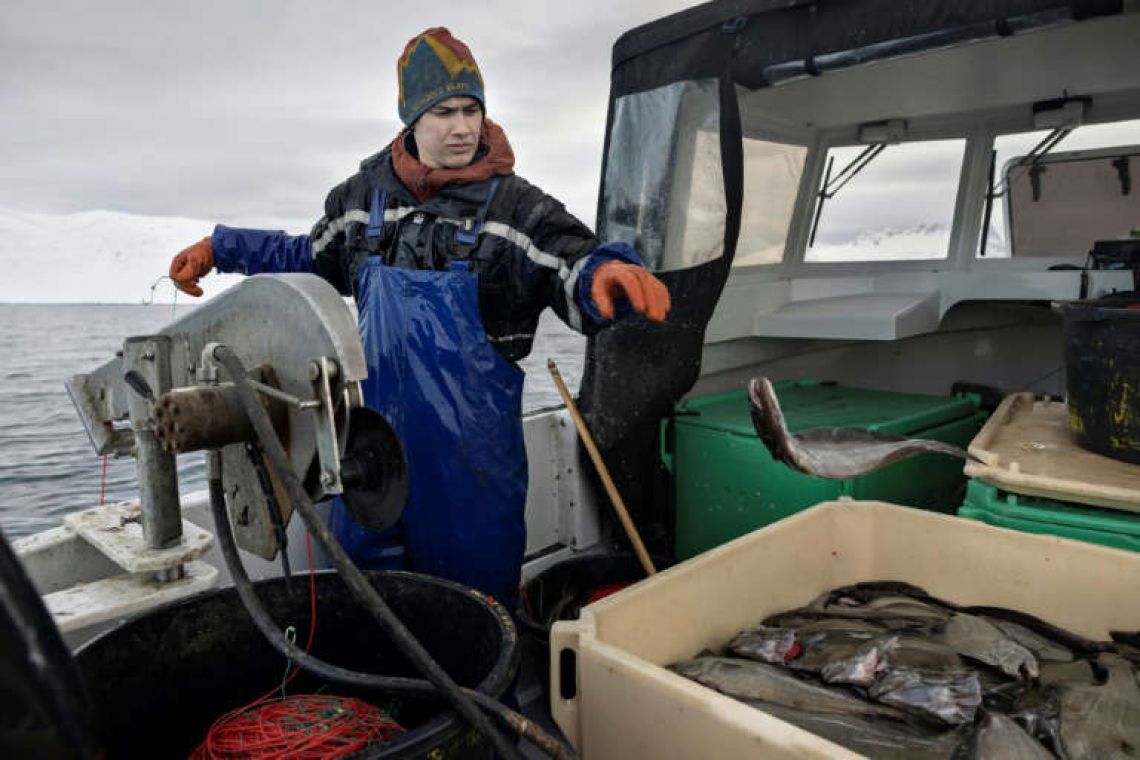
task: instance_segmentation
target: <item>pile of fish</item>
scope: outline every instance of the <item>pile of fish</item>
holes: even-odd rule
[[[1091,641],[1018,611],[991,607],[965,607],[932,597],[918,587],[898,582],[874,582],[845,587],[824,594],[805,607],[774,615],[733,637],[723,657],[709,652],[671,666],[675,672],[871,758],[1001,758],[1010,760],[1108,758],[1140,758],[1140,643],[1136,634],[1113,633],[1113,642]]]

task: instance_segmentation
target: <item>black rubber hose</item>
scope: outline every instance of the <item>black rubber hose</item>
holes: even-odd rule
[[[270,516],[278,546],[283,575],[287,592],[292,597],[293,593],[292,576],[288,553],[288,539],[280,506],[275,495],[273,487],[267,471],[264,458],[254,444],[247,442],[245,446],[247,456],[255,472],[266,501],[266,505]]]
[[[286,637],[261,603],[241,561],[226,513],[223,487],[220,479],[210,478],[209,483],[211,509],[217,528],[220,548],[231,574],[236,589],[255,625],[274,648],[284,656],[296,662],[298,666],[328,681],[359,688],[369,688],[422,697],[439,697],[439,690],[426,680],[368,674],[330,664],[309,654]],[[461,687],[461,691],[482,709],[492,715],[508,728],[522,736],[555,760],[576,760],[576,754],[548,734],[533,722],[483,693]]]
[[[306,525],[345,583],[365,609],[375,618],[397,647],[475,729],[489,741],[502,758],[524,760],[517,747],[506,740],[471,700],[429,654],[395,615],[353,562],[317,512],[292,468],[287,455],[278,439],[266,410],[247,381],[246,369],[238,357],[225,345],[215,348],[213,357],[224,366],[238,390],[239,397],[272,467],[276,471],[296,509],[300,512]]]

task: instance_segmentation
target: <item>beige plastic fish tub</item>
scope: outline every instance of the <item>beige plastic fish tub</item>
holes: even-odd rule
[[[585,760],[780,758],[857,758],[862,756],[664,669],[707,648],[719,652],[734,634],[775,612],[801,606],[828,589],[863,581],[902,580],[921,586],[934,595],[962,604],[1004,606],[1024,611],[1085,636],[1104,640],[1111,629],[1140,630],[1140,554],[1049,536],[1025,534],[972,521],[879,502],[838,501],[821,504],[696,557],[583,609],[579,621],[557,623],[551,634],[551,708],[557,723]]]

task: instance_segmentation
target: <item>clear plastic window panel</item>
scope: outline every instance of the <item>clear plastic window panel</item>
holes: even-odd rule
[[[677,83],[645,92],[624,96],[616,101],[605,177],[603,210],[600,231],[603,240],[629,242],[640,254],[648,268],[655,271],[684,269],[707,263],[723,255],[726,209],[720,151],[718,86],[715,79]]]
[[[806,262],[854,262],[943,259],[947,257],[965,145],[965,139],[908,142],[884,145],[858,172],[854,168],[845,175],[843,169],[860,166],[856,162],[868,147],[864,145],[830,148],[826,161],[832,166],[830,183],[824,182],[831,197],[817,201],[814,236],[805,255]]]
[[[807,152],[806,147],[758,139],[744,138],[743,143],[744,179],[741,227],[733,263],[734,267],[778,264],[783,260],[786,242]]]
[[[994,142],[996,153],[994,186],[990,188],[1000,195],[992,201],[988,233],[979,235],[977,253],[980,258],[983,254],[986,259],[1009,258],[1012,254],[1010,246],[1011,233],[1003,178],[1015,159],[1026,156],[1051,134],[1048,130],[999,135]],[[1140,144],[1140,120],[1079,126],[1049,151],[1054,154],[1075,151],[1096,150],[1121,146],[1134,146]],[[1018,246],[1017,255],[1085,255],[1089,246],[1089,239],[1078,245],[1063,243],[1078,225],[1067,223],[1062,217],[1046,214],[1058,227],[1053,235],[1047,230],[1035,229],[1035,238],[1055,241],[1060,247],[1033,245],[1029,239],[1023,240],[1027,247]],[[1125,235],[1130,232],[1126,225],[1122,229],[1107,228],[1100,234],[1091,235],[1092,238],[1109,239]],[[1132,173],[1140,179],[1140,160],[1132,161]],[[1101,172],[1101,180],[1113,181],[1112,173]],[[1043,181],[1044,191],[1049,189],[1049,178],[1047,170]],[[1133,226],[1140,226],[1139,216]],[[1075,203],[1072,210],[1080,213]]]

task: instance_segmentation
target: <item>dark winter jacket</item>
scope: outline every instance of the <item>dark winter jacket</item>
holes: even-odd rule
[[[394,172],[390,146],[362,163],[359,172],[334,188],[325,201],[325,215],[305,237],[217,226],[213,237],[215,264],[220,271],[239,271],[249,274],[274,271],[311,271],[325,278],[343,294],[356,296],[359,268],[369,256],[381,256],[387,265],[412,269],[450,271],[454,261],[479,277],[479,306],[488,338],[502,356],[514,362],[530,353],[540,312],[549,306],[571,327],[588,335],[604,324],[589,294],[593,273],[600,264],[613,258],[640,264],[637,256],[625,243],[602,246],[589,229],[566,211],[562,204],[515,174],[443,187],[421,204]]]

